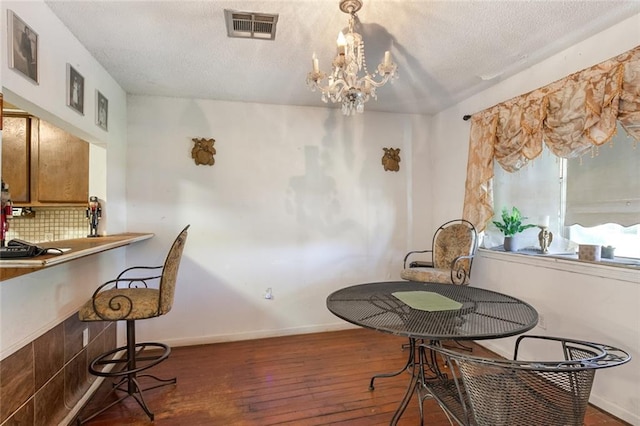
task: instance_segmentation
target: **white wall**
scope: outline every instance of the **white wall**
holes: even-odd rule
[[[343,328],[346,324],[328,312],[324,302],[329,293],[344,286],[367,281],[397,279],[401,257],[406,250],[409,169],[407,157],[412,145],[425,144],[427,129],[425,117],[370,112],[358,117],[343,117],[338,110],[168,98],[128,96],[129,133],[127,181],[128,221],[130,229],[157,232],[152,242],[158,262],[179,230],[188,223],[191,227],[173,311],[157,320],[140,323],[139,334],[143,339],[157,339],[180,345],[242,339]],[[215,138],[215,166],[196,165],[190,155],[194,137]],[[400,147],[401,152],[400,172],[384,171],[381,162],[384,147]],[[267,288],[273,288],[274,300],[265,300],[263,296]],[[141,262],[149,256],[134,249]]]
[[[640,324],[640,272],[630,272],[622,277],[607,270],[599,271],[594,275],[580,268],[567,272],[556,269],[554,261],[538,264],[514,263],[513,258],[498,258],[481,255],[474,264],[471,285],[503,292],[528,301],[546,317],[547,329],[535,328],[532,332],[551,335],[558,335],[618,345],[630,351],[635,359],[625,366],[597,372],[591,402],[633,424],[640,425],[640,335],[638,331]],[[636,15],[594,37],[584,41],[469,99],[436,116],[431,124],[435,130],[432,152],[438,155],[442,164],[460,164],[461,152],[468,147],[469,123],[461,120],[464,114],[473,113],[550,83],[567,75],[598,63],[624,52],[640,44],[640,15]],[[445,205],[461,205],[464,190],[458,191],[460,182],[464,182],[466,171],[464,167],[450,167],[445,174],[431,175],[437,182],[433,188],[433,198],[439,200]],[[513,338],[485,342],[489,348],[505,356],[512,356]],[[458,183],[454,192],[443,179]]]
[[[528,333],[569,337],[607,344],[625,349],[630,352],[633,358],[631,362],[621,366],[597,372],[591,398],[591,402],[633,424],[640,424],[640,369],[637,364],[640,359],[640,336],[637,328],[640,323],[640,271],[621,271],[614,268],[554,261],[550,259],[537,260],[521,256],[482,252],[474,265],[472,284],[518,297],[532,304],[544,319],[543,323],[545,328],[537,327]],[[514,338],[486,342],[486,346],[504,356],[513,356]]]
[[[0,33],[2,91],[6,100],[91,142],[92,194],[106,201],[104,211],[109,220],[107,231],[113,233],[127,230],[124,191],[126,143],[126,94],[58,19],[42,1],[2,1],[0,14],[3,24]],[[56,325],[78,309],[90,296],[97,285],[112,277],[114,272],[123,268],[125,248],[47,269],[43,271],[0,282],[0,359],[4,358]],[[8,68],[6,49],[7,43],[5,27],[7,9],[12,10],[39,35],[39,85],[33,83],[14,70]],[[85,112],[84,117],[66,106],[66,63],[70,63],[85,77]],[[94,105],[96,88],[109,99],[109,132],[105,132],[95,125]]]

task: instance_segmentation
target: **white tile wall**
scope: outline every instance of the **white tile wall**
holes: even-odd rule
[[[69,207],[61,208],[42,207],[33,209],[35,217],[15,216],[9,221],[9,230],[5,240],[17,238],[34,243],[80,238],[86,237],[89,232],[89,225],[86,215],[86,208],[82,207]]]

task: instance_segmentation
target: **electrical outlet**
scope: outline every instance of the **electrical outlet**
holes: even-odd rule
[[[50,242],[48,241],[53,241],[53,233],[45,233],[45,241]]]
[[[89,332],[88,328],[85,328],[83,331],[82,335],[83,341],[83,348],[87,346],[89,342]]]
[[[267,289],[264,295],[264,298],[268,300],[272,300],[274,298],[272,288],[267,288]]]
[[[539,317],[537,326],[544,330],[548,329],[547,328],[547,324],[545,316],[541,314],[539,314]]]

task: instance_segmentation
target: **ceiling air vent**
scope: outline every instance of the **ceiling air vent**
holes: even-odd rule
[[[276,25],[278,18],[278,14],[270,14],[247,12],[234,11],[225,9],[225,20],[229,37],[240,38],[251,38],[267,40],[275,40]]]

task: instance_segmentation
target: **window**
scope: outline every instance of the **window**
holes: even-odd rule
[[[579,225],[571,225],[569,228],[569,235],[571,240],[584,244],[595,244],[614,247],[615,256],[622,257],[640,258],[640,225],[625,227],[612,223],[586,228]]]
[[[597,244],[615,247],[615,256],[640,258],[640,149],[619,125],[618,132],[613,140],[581,158],[565,159],[554,156],[545,147],[543,153],[516,173],[508,173],[496,164],[494,170],[493,188],[495,217],[499,217],[502,208],[516,206],[528,219],[525,223],[539,224],[544,216],[550,216],[549,229],[554,235],[550,253],[572,252],[577,244]],[[537,239],[538,228],[533,228],[524,232],[525,246],[539,247]],[[496,228],[490,225],[487,229],[489,234]],[[498,236],[490,239],[499,245]]]

